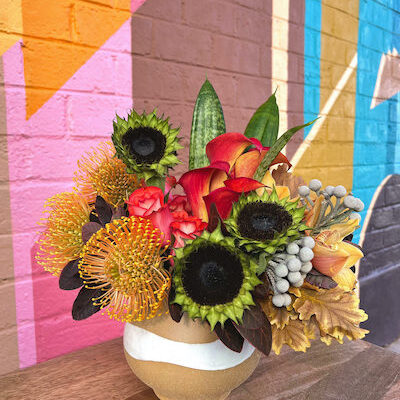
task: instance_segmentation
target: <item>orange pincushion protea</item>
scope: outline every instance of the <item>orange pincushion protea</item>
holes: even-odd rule
[[[89,203],[94,203],[97,195],[103,197],[107,202],[115,207],[122,205],[132,192],[140,186],[135,174],[129,174],[124,163],[119,158],[114,158],[115,150],[111,142],[107,141],[99,144],[98,146],[88,153],[78,161],[79,170],[75,172],[74,180],[76,184],[76,190],[83,194]]]
[[[47,219],[42,220],[41,224],[46,229],[41,233],[38,241],[39,249],[36,256],[39,265],[52,274],[58,276],[63,268],[71,261],[77,259],[84,246],[82,239],[82,228],[89,220],[89,216],[92,209],[87,202],[84,197],[76,193],[70,193],[66,192],[49,198],[45,205],[45,211],[48,215]]]
[[[163,240],[163,234],[153,226],[150,220],[136,216],[113,221],[97,232],[87,243],[81,255],[82,259],[79,265],[81,276],[87,288],[94,289],[103,288],[104,294],[92,301],[103,308],[108,306],[107,311],[110,317],[125,322],[139,321],[152,318],[160,314],[163,303],[167,297],[171,282],[170,274],[163,266],[163,262],[169,257],[161,257],[166,248],[162,246]]]

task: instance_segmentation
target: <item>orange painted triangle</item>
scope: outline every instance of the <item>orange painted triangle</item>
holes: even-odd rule
[[[22,0],[22,12],[24,45],[23,50],[26,93],[26,119],[28,119],[52,97],[74,74],[130,17],[130,0],[119,0],[115,2],[111,0],[99,0],[98,3],[85,2],[77,0]]]

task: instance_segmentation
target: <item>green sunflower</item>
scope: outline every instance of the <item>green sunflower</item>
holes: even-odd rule
[[[174,274],[173,278],[176,295],[173,302],[179,304],[192,320],[198,318],[209,321],[212,330],[219,321],[223,325],[229,318],[236,323],[241,323],[244,310],[255,304],[252,297],[251,292],[261,282],[256,276],[257,264],[251,257],[235,248],[233,239],[224,237],[219,227],[210,234],[206,231],[200,236],[191,241],[186,241],[185,247],[176,249]]]
[[[299,202],[288,197],[280,199],[274,187],[270,194],[266,189],[261,197],[255,192],[248,195],[242,195],[238,202],[233,205],[232,211],[230,217],[224,222],[229,233],[234,237],[237,244],[248,252],[253,253],[261,253],[274,254],[277,250],[282,249],[286,244],[295,240],[299,237],[302,231],[308,229],[306,225],[302,222],[304,215],[305,207],[300,207]]]
[[[156,183],[167,175],[168,169],[173,167],[179,163],[176,152],[183,147],[179,145],[177,136],[179,132],[179,128],[173,129],[169,123],[169,118],[163,119],[164,116],[157,117],[156,110],[149,114],[144,113],[140,115],[133,109],[126,120],[117,115],[113,125],[114,131],[112,136],[112,140],[116,150],[117,157],[126,164],[128,173],[135,173],[140,179],[143,178],[151,185],[153,179]]]

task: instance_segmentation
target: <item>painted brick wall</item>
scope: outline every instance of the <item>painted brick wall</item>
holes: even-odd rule
[[[125,114],[132,105],[140,112],[156,107],[182,128],[184,149],[179,154],[185,164],[193,106],[198,91],[206,75],[217,90],[223,106],[228,131],[242,132],[254,111],[275,88],[282,113],[280,131],[320,114],[323,118],[311,129],[297,135],[287,152],[295,165],[295,171],[308,179],[319,178],[325,185],[343,183],[365,201],[364,228],[357,240],[365,245],[367,256],[360,266],[361,300],[370,315],[371,340],[383,344],[400,333],[399,316],[393,313],[400,305],[393,288],[399,278],[400,200],[398,196],[399,150],[399,118],[400,62],[395,49],[400,50],[398,33],[400,1],[274,0],[52,0],[3,0],[0,16],[0,192],[0,315],[4,316],[0,321],[0,373],[34,364],[67,352],[121,335],[122,326],[99,315],[79,323],[71,321],[70,310],[76,293],[60,292],[56,279],[42,272],[34,261],[36,230],[44,200],[49,196],[71,188],[76,161],[85,150],[110,134],[115,113]],[[391,307],[387,318],[378,319],[389,303]],[[387,286],[391,288],[388,297],[380,295]],[[177,169],[178,175],[186,168],[184,164]]]

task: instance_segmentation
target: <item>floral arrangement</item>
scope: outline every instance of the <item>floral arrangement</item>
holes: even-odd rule
[[[123,322],[143,321],[168,312],[177,324],[185,313],[192,319],[202,319],[225,345],[240,353],[245,339],[266,355],[273,349],[278,355],[285,343],[297,351],[305,351],[317,336],[328,345],[334,340],[342,342],[345,336],[351,340],[363,338],[367,332],[358,325],[368,317],[358,307],[359,301],[355,292],[356,276],[352,267],[363,255],[359,247],[351,242],[353,231],[358,228],[363,204],[342,186],[324,186],[315,178],[306,185],[302,178],[289,173],[291,165],[281,150],[296,132],[311,123],[290,129],[278,138],[279,115],[274,94],[253,115],[244,133],[226,133],[223,112],[218,97],[207,79],[199,93],[194,111],[190,142],[189,169],[177,181],[169,171],[178,164],[179,130],[156,111],[140,114],[132,110],[126,119],[117,116],[113,124],[112,140],[100,144],[85,155],[77,164],[74,192],[58,194],[47,201],[37,260],[44,269],[59,277],[59,287],[64,290],[80,289],[71,310],[74,320],[83,320],[102,309],[112,318]]]

